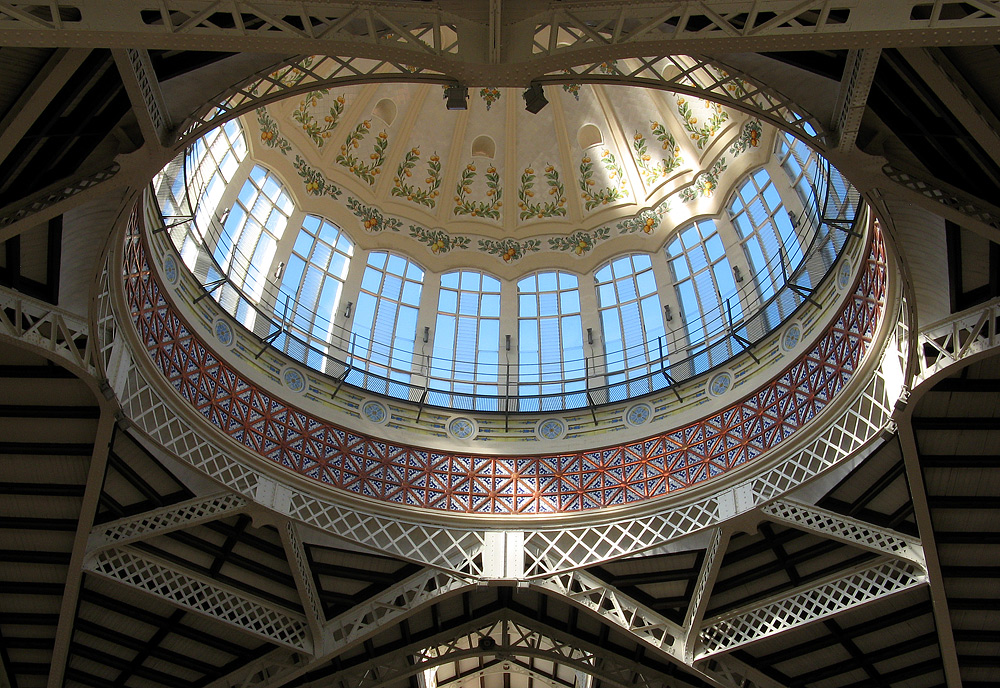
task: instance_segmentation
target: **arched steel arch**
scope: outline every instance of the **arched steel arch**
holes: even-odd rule
[[[522,83],[563,84],[597,83],[668,90],[714,101],[748,113],[782,129],[791,131],[821,150],[827,149],[822,125],[818,121],[799,111],[792,101],[767,86],[730,68],[703,57],[663,55],[629,58],[630,62],[639,64],[620,65],[616,62],[588,62],[550,72],[526,72]],[[260,73],[224,90],[188,118],[178,129],[173,148],[178,151],[213,127],[276,101],[305,92],[357,84],[382,82],[455,84],[461,81],[454,74],[400,61],[374,60],[363,57],[326,56],[300,56],[281,61]]]

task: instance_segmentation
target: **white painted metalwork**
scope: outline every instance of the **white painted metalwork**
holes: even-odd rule
[[[884,0],[878,3],[855,0],[737,0],[726,2],[576,2],[568,7],[558,2],[539,3],[495,22],[489,2],[447,3],[362,2],[308,0],[291,4],[277,0],[165,0],[149,5],[117,0],[53,0],[45,3],[5,0],[0,3],[0,35],[4,44],[49,46],[61,42],[90,47],[137,44],[165,50],[205,49],[295,53],[335,51],[351,45],[357,52],[381,52],[472,64],[481,68],[558,58],[566,54],[605,51],[616,57],[638,47],[666,52],[708,52],[724,47],[733,52],[852,48],[867,44],[891,31],[900,45],[925,45],[995,42],[1000,18],[995,0],[956,3],[945,0]],[[952,29],[975,29],[960,37],[954,36]],[[962,11],[942,14],[945,5]]]
[[[531,531],[525,532],[526,573],[529,578],[544,577],[556,571],[587,566],[651,548],[663,543],[714,525],[773,499],[842,461],[877,437],[890,420],[896,399],[887,395],[882,371],[876,371],[866,386],[858,392],[848,408],[817,437],[780,464],[729,489],[684,505],[666,509],[654,514],[620,519],[606,524]]]
[[[715,101],[748,112],[781,128],[790,128],[822,149],[826,147],[821,134],[824,127],[817,121],[798,111],[792,101],[738,71],[703,58],[683,55],[635,57],[617,64],[609,71],[605,61],[575,63],[568,67],[535,76],[535,82],[547,84],[602,83],[669,90]],[[456,78],[443,72],[416,66],[366,58],[315,55],[282,62],[228,90],[179,127],[178,149],[206,133],[209,129],[275,101],[300,93],[355,83],[379,81],[453,83]]]
[[[306,617],[315,649],[322,634],[322,626],[325,621],[325,617],[316,584],[311,572],[307,556],[297,530],[296,524],[291,521],[285,521],[284,526],[278,528],[287,559]]]
[[[481,551],[485,541],[485,531],[405,521],[348,507],[301,491],[298,487],[276,482],[244,464],[177,412],[145,377],[137,363],[129,361],[120,388],[115,388],[126,416],[147,435],[177,457],[230,488],[279,513],[368,547],[465,575],[483,575]],[[536,579],[639,552],[713,525],[770,500],[843,460],[878,435],[890,418],[896,398],[888,399],[881,371],[876,371],[866,386],[858,392],[849,407],[817,437],[788,460],[728,490],[652,514],[623,518],[610,523],[525,531],[525,576]]]
[[[573,571],[558,574],[534,583],[538,588],[560,596],[595,613],[624,631],[635,640],[659,650],[671,661],[698,675],[710,684],[723,688],[734,688],[742,686],[745,672],[741,672],[742,663],[731,658],[728,671],[710,670],[706,667],[694,666],[692,656],[684,652],[685,640],[690,629],[687,623],[683,626],[677,624],[585,571]],[[715,535],[713,556],[718,553],[721,537]]]
[[[711,596],[711,592],[718,575],[730,537],[729,530],[722,528],[717,528],[713,531],[710,543],[706,550],[693,595],[687,609],[681,635],[675,648],[676,653],[687,663],[693,662],[695,646],[700,628]]]
[[[596,646],[513,612],[503,610],[427,640],[403,646],[369,661],[323,678],[308,686],[333,685],[347,685],[353,688],[369,688],[413,675],[435,666],[469,657],[490,656],[516,656],[541,658],[569,668],[578,670],[599,679],[604,683],[623,688],[662,688],[675,685],[675,681],[651,668],[609,653]],[[487,636],[495,642],[491,648],[482,648],[479,641]]]
[[[103,524],[91,531],[87,550],[92,554],[97,550],[112,546],[119,546],[165,533],[233,515],[244,511],[250,502],[243,496],[230,493],[223,493],[210,496],[197,498],[171,506]]]
[[[569,571],[534,583],[542,589],[556,593],[592,611],[633,635],[638,639],[671,655],[674,639],[684,634],[680,626],[584,571]]]
[[[94,346],[86,320],[42,301],[27,296],[7,287],[0,287],[0,334],[16,341],[56,354],[74,369],[91,374],[95,373]]]
[[[861,125],[861,121],[867,106],[867,100],[881,54],[881,48],[869,47],[850,52],[844,78],[838,100],[835,118],[835,128],[837,135],[837,148],[844,153],[853,149]]]
[[[223,93],[209,106],[194,114],[179,127],[178,149],[204,135],[209,129],[275,101],[300,93],[356,83],[371,83],[380,81],[407,82],[453,83],[454,79],[439,71],[378,59],[317,55],[283,61],[273,66],[265,73],[250,78]]]
[[[114,57],[144,138],[147,142],[163,144],[167,144],[171,124],[157,79],[147,50],[131,48],[112,50]]]
[[[739,647],[790,629],[823,619],[841,612],[926,583],[924,570],[911,562],[882,559],[850,573],[796,590],[777,599],[768,601],[748,609],[736,610],[711,620],[701,629],[696,657],[700,659],[722,652],[728,652]]]
[[[183,572],[151,555],[124,547],[101,550],[83,566],[87,570],[153,595],[287,647],[308,652],[311,650],[306,621],[301,615],[289,610],[280,609],[264,601],[252,599],[245,594],[228,588],[219,583],[190,572]]]
[[[0,210],[0,230],[5,228],[66,200],[111,178],[119,171],[120,165],[116,162],[109,166],[95,172],[88,172],[66,180],[58,182],[18,203]],[[0,233],[0,241],[9,238]]]
[[[1000,209],[990,207],[987,203],[932,177],[928,174],[909,168],[904,169],[897,163],[887,163],[881,168],[887,177],[901,186],[915,192],[945,208],[994,230],[991,235],[994,241],[997,237],[996,231],[1000,230]],[[941,211],[940,206],[937,211]]]
[[[798,111],[793,102],[772,89],[726,65],[697,56],[668,54],[637,57],[610,62],[606,60],[577,64],[536,77],[535,81],[545,84],[600,83],[662,89],[718,102],[749,113],[782,129],[790,128],[822,150],[826,147],[821,133],[825,128],[820,122]]]
[[[280,685],[284,683],[284,677],[304,665],[308,656],[284,647],[278,647],[257,658],[244,664],[236,670],[208,684],[205,688],[261,688],[276,681],[275,685]]]
[[[431,569],[425,569],[325,623],[319,640],[315,643],[313,655],[296,662],[287,662],[271,667],[268,680],[253,684],[270,688],[276,688],[301,675],[330,661],[332,657],[371,638],[376,633],[395,624],[424,606],[440,600],[447,595],[455,594],[474,587],[475,583],[471,579],[456,577],[448,573]]]
[[[923,568],[924,564],[923,551],[919,540],[897,532],[815,507],[788,500],[779,500],[764,506],[761,510],[766,517],[821,536],[830,539],[908,560]]]
[[[916,387],[933,376],[969,357],[995,347],[1000,343],[1000,297],[984,304],[953,315],[947,319],[931,325],[922,330],[917,337],[917,370],[912,387]]]

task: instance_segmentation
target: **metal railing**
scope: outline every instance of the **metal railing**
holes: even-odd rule
[[[711,370],[745,351],[755,358],[753,347],[789,319],[827,277],[862,215],[860,193],[838,176],[835,181],[826,160],[796,230],[804,247],[800,261],[792,266],[782,249],[756,274],[745,277],[736,292],[721,297],[721,307],[702,315],[703,329],[709,334],[701,341],[689,343],[682,313],[672,317],[681,324],[660,337],[637,346],[550,364],[525,364],[512,360],[486,365],[471,361],[439,361],[424,350],[433,343],[399,338],[394,342],[378,342],[331,322],[330,317],[310,311],[231,244],[221,222],[213,214],[208,227],[197,226],[198,204],[206,180],[190,180],[187,155],[182,153],[155,178],[148,199],[162,223],[152,231],[165,231],[204,291],[195,301],[209,296],[260,340],[262,352],[270,345],[305,365],[354,387],[423,405],[483,412],[544,412],[593,407],[633,398],[671,387]],[[262,286],[259,299],[243,291],[248,281]],[[762,298],[762,285],[770,285],[771,296]],[[219,255],[229,256],[224,267],[215,257]],[[181,176],[183,195],[174,194]],[[447,378],[434,373],[441,369],[449,371]]]

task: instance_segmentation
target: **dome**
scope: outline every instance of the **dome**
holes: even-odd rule
[[[194,214],[194,224],[175,224],[170,233],[185,262],[205,283],[227,279],[210,293],[246,327],[301,363],[367,390],[434,406],[509,413],[578,408],[641,396],[717,368],[788,319],[831,268],[847,236],[832,227],[854,223],[859,197],[842,175],[803,141],[731,106],[671,91],[600,84],[564,84],[543,89],[551,101],[539,114],[526,111],[518,88],[474,88],[464,110],[445,110],[447,88],[438,84],[372,84],[310,90],[267,105],[204,136],[166,169],[158,181],[164,214]],[[607,75],[629,66],[625,61],[601,66]]]
[[[0,683],[15,687],[348,686],[394,688],[594,688],[653,685],[734,688],[989,685],[996,671],[996,570],[998,270],[996,189],[997,17],[982,3],[620,3],[453,0],[384,3],[190,2],[5,4],[0,11],[0,242],[0,380],[8,394],[0,418]],[[685,163],[648,185],[639,162],[671,167],[653,124],[672,134]],[[701,150],[684,125],[705,123],[718,106],[728,116]],[[612,188],[604,146],[627,181],[619,199],[589,192]],[[342,154],[370,172],[385,140],[381,170],[370,184],[335,159]],[[735,157],[729,147],[758,119],[757,143]],[[725,156],[716,187],[704,175]]]
[[[304,91],[231,120],[196,140],[154,179],[146,213],[167,231],[125,261],[137,275],[153,253],[160,262],[181,258],[186,278],[165,286],[185,321],[202,320],[215,334],[193,357],[223,348],[210,376],[202,365],[193,380],[176,360],[177,334],[145,325],[152,295],[133,292],[130,303],[150,352],[177,390],[226,434],[255,453],[343,494],[444,512],[510,514],[580,513],[649,503],[743,468],[785,443],[838,396],[867,352],[885,297],[881,241],[850,182],[796,134],[722,103],[665,90],[596,83],[542,87],[546,108],[526,108],[516,88],[481,88],[453,110],[448,86],[375,83]],[[281,417],[280,441],[251,419]],[[292,79],[319,58],[312,57],[277,78]],[[842,324],[854,304],[864,304],[861,318]],[[386,457],[378,464],[356,461],[373,451]],[[245,399],[237,393],[246,386],[260,391]],[[630,65],[602,65],[608,75]],[[818,135],[806,122],[798,134]]]

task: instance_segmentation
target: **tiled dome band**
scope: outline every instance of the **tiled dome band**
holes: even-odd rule
[[[810,350],[752,395],[692,424],[636,442],[589,451],[542,455],[500,457],[454,454],[391,443],[337,426],[291,406],[217,358],[183,321],[165,296],[157,277],[151,274],[143,242],[136,235],[126,238],[124,269],[126,297],[137,331],[156,367],[186,401],[223,432],[258,455],[333,488],[387,502],[455,512],[508,514],[574,512],[626,504],[658,497],[693,486],[754,460],[782,443],[830,403],[851,378],[872,342],[883,312],[886,292],[886,259],[883,239],[876,230],[855,289],[840,316]]]

